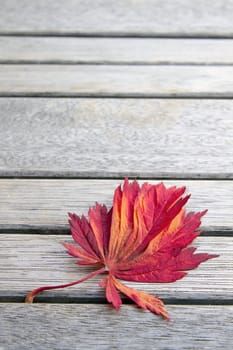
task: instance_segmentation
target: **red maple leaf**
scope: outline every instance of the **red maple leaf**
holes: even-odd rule
[[[77,245],[63,243],[69,254],[78,259],[77,264],[82,265],[97,265],[102,267],[80,280],[57,286],[48,286],[35,289],[26,297],[25,301],[31,303],[36,294],[44,290],[68,287],[82,282],[100,273],[105,273],[105,277],[99,284],[106,289],[106,298],[117,310],[122,303],[119,291],[134,301],[139,306],[170,319],[161,300],[144,292],[126,286],[119,281],[122,280],[141,282],[173,282],[184,277],[187,273],[186,271],[197,267],[200,263],[218,256],[205,253],[195,253],[196,247],[187,247],[201,232],[197,230],[200,225],[200,219],[207,211],[186,214],[184,206],[191,195],[184,196],[185,187],[178,188],[174,187],[166,188],[163,183],[155,185],[144,183],[141,188],[136,180],[130,183],[125,179],[123,187],[119,186],[115,191],[112,208],[108,210],[106,206],[96,203],[95,207],[89,209],[88,216],[89,220],[83,216],[79,217],[75,214],[69,214],[71,231],[73,237]]]

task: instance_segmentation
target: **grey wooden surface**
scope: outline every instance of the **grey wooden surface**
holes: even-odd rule
[[[233,178],[233,125],[232,121],[233,111],[233,101],[224,99],[147,99],[139,98],[135,99],[83,98],[0,98],[1,121],[0,134],[0,175],[5,176],[20,176],[24,175],[39,176],[61,176],[116,177],[129,175],[153,178],[157,177],[184,178]]]
[[[2,0],[0,6],[0,249],[0,350],[16,349],[138,349],[144,347],[148,349],[232,349],[233,251],[232,239],[233,235],[233,118],[233,45],[233,0],[175,0],[118,1],[44,0]],[[60,243],[65,240],[70,241],[67,222],[67,210],[83,214],[96,201],[111,205],[113,191],[125,175],[142,180],[147,178],[153,183],[164,180],[166,184],[186,185],[192,196],[186,209],[198,211],[208,208],[209,212],[202,220],[203,235],[194,242],[199,251],[221,254],[219,258],[210,260],[191,272],[182,280],[169,284],[128,284],[160,296],[165,302],[173,320],[169,322],[134,307],[125,297],[123,307],[117,312],[107,305],[97,277],[78,286],[64,290],[43,292],[35,305],[26,305],[22,303],[27,292],[38,286],[75,280],[91,270],[86,267],[78,267]]]
[[[2,320],[0,317],[0,327],[5,329],[5,332],[0,334],[1,349],[16,349],[16,342],[19,348],[28,349],[52,349],[91,349],[132,349],[132,343],[134,349],[143,349],[147,344],[147,349],[154,349],[156,343],[156,349],[162,350],[167,349],[186,349],[195,350],[204,349],[211,350],[232,349],[232,320],[233,306],[213,306],[167,305],[173,321],[167,322],[155,317],[150,313],[139,310],[131,305],[124,305],[120,311],[114,311],[106,305],[37,305],[7,304],[1,304],[0,309]]]
[[[0,36],[0,63],[31,63],[88,64],[143,64],[147,65],[156,64],[190,64],[195,65],[202,64],[206,65],[210,64],[223,65],[233,63],[233,40],[229,39],[183,39],[139,38],[113,38],[69,37],[25,37],[23,41],[21,37],[14,36],[12,37],[6,36]]]
[[[66,242],[72,243],[72,239],[66,235],[38,235],[26,234],[22,240],[22,234],[5,234],[1,233],[1,239],[2,243],[0,253],[1,269],[0,292],[0,301],[6,297],[13,301],[22,300],[25,295],[33,289],[45,285],[56,285],[78,280],[94,270],[88,267],[81,267],[76,265],[76,259],[65,253],[65,249],[61,243]],[[167,301],[179,302],[191,300],[196,303],[200,302],[204,303],[215,302],[221,303],[232,301],[233,285],[233,269],[232,271],[233,258],[232,237],[199,237],[193,245],[197,247],[199,252],[207,252],[221,256],[202,265],[196,270],[190,271],[186,277],[173,283],[140,283],[124,282],[125,284],[145,291],[149,293],[157,295]],[[98,282],[104,278],[100,275],[85,282],[79,285],[62,290],[44,292],[36,298],[40,301],[59,302],[62,298],[63,302],[78,302],[86,300],[96,302],[99,300],[104,301],[104,293],[103,289],[99,287]],[[17,265],[20,260],[20,266]],[[224,269],[224,275],[221,273]]]
[[[150,36],[154,35],[167,36],[220,36],[232,37],[233,33],[233,25],[232,20],[233,4],[232,0],[195,0],[175,0],[177,1],[166,0],[161,2],[160,0],[133,1],[125,0],[116,1],[112,0],[98,0],[93,2],[92,0],[67,0],[65,6],[63,1],[43,0],[39,2],[36,0],[1,0],[1,12],[0,33],[9,34],[53,34],[57,35],[61,34],[98,35],[131,35]]]
[[[144,97],[220,97],[233,97],[233,66],[191,66],[166,66],[168,65],[154,66],[140,65],[122,66],[110,65],[106,66],[98,65],[62,65],[62,70],[60,65],[0,65],[0,96],[87,96]]]
[[[68,232],[67,215],[68,212],[75,212],[79,215],[86,214],[89,207],[95,205],[96,201],[104,203],[110,208],[112,205],[113,194],[114,190],[121,181],[119,180],[102,180],[98,179],[94,180],[40,179],[0,179],[1,196],[0,199],[0,230],[3,231],[7,228],[17,229],[55,229],[62,232],[65,228]],[[233,221],[231,201],[232,201],[233,185],[232,181],[206,181],[177,180],[169,181],[164,181],[166,186],[186,186],[187,193],[191,193],[191,197],[187,205],[187,211],[200,211],[208,209],[208,212],[202,220],[203,228],[206,232],[213,233],[216,231],[224,235],[233,230]],[[149,183],[157,183],[157,180],[150,180]]]

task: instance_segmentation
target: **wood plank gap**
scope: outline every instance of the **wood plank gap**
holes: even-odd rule
[[[111,305],[107,301],[105,297],[82,297],[68,296],[63,293],[59,293],[62,295],[54,294],[50,292],[50,295],[44,295],[42,294],[37,296],[33,304],[98,304]],[[185,299],[166,298],[161,298],[166,305],[206,305],[211,306],[218,305],[233,305],[233,299],[223,299],[219,300],[217,299],[213,299],[209,300],[208,298],[204,299]],[[25,293],[21,292],[16,295],[12,295],[12,291],[0,291],[0,303],[24,303],[25,297]],[[136,304],[131,300],[125,296],[121,296],[124,305],[129,305]]]
[[[229,32],[230,33],[221,34],[209,32],[210,33],[202,33],[198,34],[186,33],[185,34],[181,32],[172,34],[173,33],[161,33],[157,34],[151,33],[141,33],[137,32],[133,33],[117,32],[118,33],[102,32],[68,32],[53,32],[45,31],[47,32],[40,31],[36,32],[30,31],[22,31],[18,32],[12,31],[4,32],[0,31],[0,36],[5,37],[59,37],[66,37],[64,38],[74,37],[81,38],[79,37],[92,38],[141,38],[145,39],[147,38],[152,39],[150,38],[163,39],[204,39],[202,40],[209,39],[233,39],[233,33]]]
[[[162,61],[157,63],[153,63],[145,61],[129,62],[119,60],[114,62],[110,60],[96,61],[95,62],[87,60],[42,60],[30,60],[25,59],[3,60],[0,59],[0,65],[26,65],[24,64],[32,65],[62,65],[60,66],[67,65],[72,65],[70,66],[78,65],[83,66],[81,65],[102,66],[100,65],[109,66],[191,66],[189,67],[196,66],[215,66],[228,67],[233,66],[233,63],[229,63],[213,62],[209,63],[189,62],[175,62],[175,63],[168,61]]]
[[[73,297],[68,296],[64,293],[61,292],[60,295],[52,293],[45,295],[42,294],[37,296],[34,302],[36,304],[48,303],[51,304],[109,304],[104,296],[103,297],[97,296],[98,297],[72,296]],[[10,291],[0,291],[0,303],[24,303],[25,297],[26,297],[26,293],[22,292],[17,292],[14,294]],[[129,300],[125,299],[127,298],[121,298],[124,299],[124,304],[132,304],[134,303]],[[226,304],[229,305],[231,304]]]
[[[0,93],[0,99],[3,98],[22,99],[20,98],[24,97],[28,99],[32,99],[36,97],[38,97],[41,99],[47,99],[45,98],[54,99],[65,98],[70,99],[68,98],[81,99],[120,99],[124,100],[125,99],[135,100],[139,97],[130,95],[131,96],[120,95],[122,96],[106,96],[108,95],[101,96],[99,95],[95,96],[91,95],[85,96],[76,96],[78,95],[72,96],[65,95],[63,96],[58,95],[46,96],[35,96],[31,95],[27,96],[21,94],[14,96],[15,95],[4,96],[4,95]],[[216,97],[210,96],[206,97],[206,96],[175,96],[168,96],[170,95],[164,96],[151,96],[147,95],[145,96],[141,96],[142,99],[149,99],[147,100],[153,99],[158,100],[156,99],[169,100],[173,99],[180,100],[203,100],[207,101],[218,100],[224,101],[231,100],[233,99],[233,97],[227,96],[214,96]]]
[[[21,224],[17,225],[14,226],[9,224],[10,225],[1,225],[0,228],[0,235],[3,234],[16,234],[29,235],[33,234],[38,235],[66,235],[70,236],[70,230],[67,224],[67,227],[61,226],[50,226],[20,225]],[[233,228],[230,227],[223,230],[221,228],[211,227],[202,227],[201,230],[202,231],[201,236],[210,237],[233,237]]]
[[[97,93],[62,93],[46,92],[48,93],[40,92],[35,93],[33,92],[0,92],[0,98],[12,97],[13,98],[47,98],[97,98],[104,99],[102,98],[131,99],[141,98],[146,99],[196,99],[213,100],[219,99],[224,100],[229,99],[233,99],[233,92],[225,93],[210,93],[206,94],[198,93],[187,94],[183,93],[175,94],[177,93],[166,94],[160,93],[162,94],[156,93],[154,94],[150,93],[146,94],[140,93]]]
[[[29,170],[0,170],[0,179],[36,179],[42,179],[47,180],[51,179],[60,180],[58,179],[67,180],[122,180],[126,177],[132,180],[188,180],[197,181],[201,180],[206,181],[214,181],[218,180],[231,181],[233,178],[233,173],[217,174],[219,173],[201,173],[197,174],[173,173],[156,173],[155,175],[143,173],[143,174],[128,172],[125,173],[121,172],[115,173],[111,172],[107,173],[95,171],[96,172],[89,172],[63,171],[59,173],[58,171],[43,171],[37,170],[33,171]]]

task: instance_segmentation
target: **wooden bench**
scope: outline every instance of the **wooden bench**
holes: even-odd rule
[[[0,350],[29,349],[232,349],[233,299],[233,101],[233,41],[233,0],[199,0],[93,1],[69,0],[65,1],[7,0],[1,2],[0,33],[0,296]],[[111,206],[113,191],[125,176],[153,183],[163,181],[168,185],[185,185],[192,196],[186,208],[197,211],[209,208],[202,224],[203,234],[195,243],[199,251],[220,254],[219,258],[208,261],[181,280],[170,284],[147,284],[127,283],[163,298],[172,320],[168,322],[150,313],[137,308],[126,299],[120,310],[116,311],[106,302],[104,292],[98,285],[98,276],[78,286],[63,290],[43,292],[33,305],[23,304],[24,298],[31,289],[44,285],[64,283],[78,279],[90,272],[90,268],[77,266],[74,259],[66,254],[60,242],[71,241],[67,220],[67,212],[85,213],[96,201]]]

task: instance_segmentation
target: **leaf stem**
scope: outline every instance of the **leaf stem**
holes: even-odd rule
[[[25,301],[27,303],[33,303],[33,301],[36,295],[46,290],[57,289],[59,289],[69,287],[74,285],[79,284],[93,277],[106,271],[105,267],[102,268],[91,273],[79,280],[65,284],[61,285],[51,286],[45,286],[37,288],[33,290],[26,296]]]

